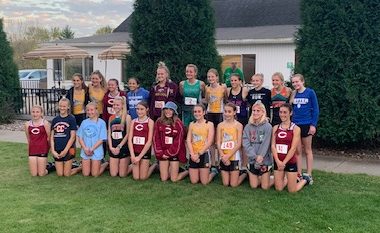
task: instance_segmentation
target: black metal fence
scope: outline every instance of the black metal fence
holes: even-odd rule
[[[22,103],[19,105],[21,106],[16,108],[16,113],[22,115],[30,115],[33,105],[41,105],[44,110],[44,116],[56,116],[58,112],[57,105],[58,107],[58,102],[66,93],[66,91],[62,89],[48,89],[26,88],[19,88],[21,89],[16,89],[15,98],[17,98],[16,102]]]

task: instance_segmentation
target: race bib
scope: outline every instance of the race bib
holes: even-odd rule
[[[233,141],[225,141],[227,142],[223,142],[221,145],[221,149],[225,150],[232,149],[235,147],[235,142]]]
[[[237,114],[240,114],[240,106],[236,106]]]
[[[169,145],[167,144],[173,144],[173,137],[171,137],[165,136],[165,144]]]
[[[122,139],[123,137],[122,132],[112,132],[111,136],[112,136],[113,139],[117,140],[118,139]]]
[[[196,105],[197,103],[197,99],[195,98],[189,97],[185,97],[185,105]]]
[[[136,145],[145,145],[145,137],[139,137],[135,136],[134,138],[133,136],[133,144]]]
[[[164,101],[155,101],[155,108],[162,109],[164,107],[165,103]]]
[[[277,153],[286,154],[288,153],[288,145],[282,144],[276,144],[276,147]]]
[[[114,109],[112,108],[114,107],[107,107],[107,110],[110,115],[114,115],[115,113]]]

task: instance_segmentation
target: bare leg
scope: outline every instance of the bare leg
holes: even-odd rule
[[[146,180],[148,177],[148,173],[150,160],[148,159],[141,159],[140,164],[140,179],[142,180]]]
[[[38,167],[37,168],[39,177],[40,176],[44,176],[48,174],[48,172],[46,168],[47,162],[47,157],[37,157],[37,163]]]
[[[249,181],[251,188],[257,189],[260,184],[260,180],[258,176],[254,174],[249,171],[248,172],[249,177]]]
[[[91,172],[91,161],[89,160],[82,159],[82,175],[85,176],[90,176]]]
[[[158,165],[159,164],[156,163],[152,164],[149,168],[148,173],[148,177],[146,178],[149,178],[155,170]]]
[[[132,171],[133,175],[133,179],[138,180],[140,179],[140,166],[141,160],[137,163],[132,165],[132,169],[133,169]]]
[[[118,168],[119,170],[119,176],[122,177],[126,177],[128,175],[128,171],[130,162],[130,157],[125,157],[127,158],[123,158],[119,160]]]
[[[192,184],[195,184],[199,182],[199,170],[201,169],[195,168],[189,168],[189,177]]]
[[[307,169],[307,173],[310,175],[312,175],[313,161],[312,143],[312,139],[313,137],[311,135],[307,137],[301,139],[304,146],[306,156],[307,160],[306,161]]]
[[[298,174],[301,174],[302,176],[302,142],[300,142],[297,147],[296,152],[298,156],[297,157],[297,170]]]
[[[282,191],[285,187],[287,184],[287,182],[285,182],[285,173],[286,172],[282,171],[275,170],[274,173],[274,179],[275,189],[278,191]]]
[[[222,182],[224,186],[229,186],[230,180],[230,172],[226,171],[221,170],[223,171],[221,171],[222,178]]]
[[[57,176],[63,176],[64,174],[64,165],[62,161],[57,161],[55,162],[56,172]]]
[[[66,176],[67,177],[73,175],[71,174],[72,166],[72,162],[73,160],[71,159],[69,160],[64,162],[64,176]]]
[[[167,181],[169,178],[169,161],[165,160],[163,160],[159,162],[159,166],[160,174],[161,181]]]
[[[179,169],[179,162],[177,161],[170,161],[170,178],[172,182],[176,182],[181,180],[186,177],[189,173],[189,171],[184,171],[180,173],[178,173]]]
[[[271,173],[267,172],[261,175],[261,187],[263,190],[267,190],[271,188],[270,187],[273,185],[273,181],[271,184],[270,174]]]
[[[209,184],[212,181],[216,174],[215,173],[211,173],[209,168],[201,168],[199,169],[200,175],[200,179],[202,184],[205,185]]]
[[[288,181],[288,190],[290,193],[294,193],[299,191],[300,190],[306,185],[307,181],[304,179],[297,183],[297,173],[295,172],[286,172],[286,174]]]
[[[114,177],[118,175],[119,171],[119,165],[120,159],[111,157],[110,158],[109,162],[110,166],[110,176]]]
[[[38,163],[37,156],[29,156],[29,168],[31,176],[37,176],[38,174]]]

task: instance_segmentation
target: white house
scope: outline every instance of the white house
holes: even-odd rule
[[[231,61],[238,61],[238,66],[242,68],[247,82],[254,73],[263,73],[265,78],[264,86],[271,87],[271,75],[275,72],[282,72],[285,77],[290,77],[295,61],[295,47],[294,36],[300,23],[300,0],[222,0],[215,0],[211,2],[215,11],[216,27],[216,33],[215,37],[218,52],[223,57],[222,70],[230,65]],[[119,60],[111,60],[103,61],[98,59],[98,54],[103,50],[113,45],[126,42],[131,40],[130,33],[130,22],[133,14],[123,22],[110,34],[86,37],[53,42],[51,43],[64,44],[79,47],[88,51],[93,57],[84,61],[78,61],[76,63],[86,67],[84,72],[86,77],[93,70],[99,70],[105,75],[107,79],[112,78],[122,79],[124,71],[123,62]],[[48,77],[48,87],[58,84],[52,78],[53,72],[57,67],[52,60],[47,61]],[[64,80],[62,86],[67,87],[71,85],[71,80]],[[63,71],[65,77],[71,77],[70,71]]]

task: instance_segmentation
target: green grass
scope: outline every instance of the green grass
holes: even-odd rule
[[[107,173],[98,178],[77,176],[67,178],[57,177],[54,173],[44,177],[30,177],[28,170],[25,144],[9,143],[0,142],[0,232],[7,232],[377,232],[380,228],[380,177],[373,177],[365,175],[345,175],[320,172],[315,172],[315,185],[307,187],[297,195],[285,192],[251,190],[247,182],[235,189],[223,187],[219,178],[209,186],[191,185],[188,179],[175,184],[160,182],[157,174],[147,181],[141,182],[134,181],[130,178],[112,178]]]

